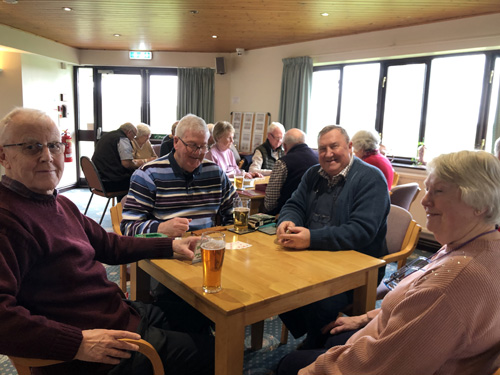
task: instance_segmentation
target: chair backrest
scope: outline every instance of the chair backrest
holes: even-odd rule
[[[117,205],[111,207],[110,210],[112,224],[113,230],[116,234],[121,235],[122,235],[121,228],[120,230],[120,225],[122,218],[122,203],[120,202],[116,204]]]
[[[90,190],[100,192],[105,195],[106,193],[97,169],[94,164],[90,158],[86,156],[82,156],[80,160],[80,164],[86,180]]]
[[[390,212],[387,219],[387,229],[386,240],[389,253],[394,253],[401,250],[404,239],[409,225],[412,220],[412,215],[406,210],[398,206],[391,204]]]
[[[151,362],[153,369],[153,375],[164,375],[164,367],[160,357],[154,347],[148,342],[144,340],[122,339],[120,340],[125,341],[135,344],[139,346],[139,352],[145,355]],[[15,357],[9,356],[9,358],[15,367],[19,375],[31,375],[31,368],[48,366],[61,363],[64,361],[50,360],[38,359]]]
[[[398,269],[402,267],[406,262],[406,259],[412,254],[416,247],[419,239],[422,228],[416,221],[412,219],[412,215],[407,210],[395,205],[391,205],[390,213],[389,213],[387,221],[387,229],[386,240],[389,254],[381,258],[389,262],[398,262]]]
[[[160,157],[161,144],[153,144],[152,146],[153,150],[158,157]]]
[[[412,201],[413,202],[417,195],[420,190],[419,183],[415,182],[394,186],[391,190],[390,200],[392,204],[399,206],[409,211]]]

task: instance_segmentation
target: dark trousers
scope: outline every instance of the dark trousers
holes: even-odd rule
[[[323,348],[319,349],[303,350],[296,350],[283,357],[278,365],[277,375],[297,375],[298,371],[303,368],[306,367],[315,361],[317,357],[323,354],[329,349],[334,346],[340,345],[344,345],[347,341],[357,330],[341,332],[340,334],[329,336]]]
[[[161,309],[156,306],[133,302],[129,302],[141,315],[141,321],[138,331],[142,338],[153,345],[161,358],[167,375],[214,375],[215,344],[213,335],[205,332],[201,333],[185,332],[174,330]],[[152,374],[152,368],[148,359],[139,353],[135,353],[130,359],[123,361],[111,371],[108,375],[129,375],[138,374],[143,375]]]
[[[351,290],[299,308],[280,315],[282,321],[296,339],[307,333],[307,336],[303,343],[304,349],[309,349],[322,348],[329,336],[328,334],[322,334],[321,330],[324,326],[337,319],[339,313],[343,311],[348,305],[352,303],[353,295]]]

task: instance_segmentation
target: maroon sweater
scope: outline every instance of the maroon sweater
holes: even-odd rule
[[[75,356],[82,340],[82,330],[97,328],[136,331],[140,320],[138,313],[123,301],[121,291],[116,284],[108,280],[102,263],[113,264],[129,263],[146,258],[166,258],[172,256],[172,240],[167,238],[143,238],[123,237],[107,232],[92,220],[81,214],[78,208],[63,195],[42,195],[34,193],[18,182],[3,176],[0,186],[0,354],[47,359],[70,360]]]

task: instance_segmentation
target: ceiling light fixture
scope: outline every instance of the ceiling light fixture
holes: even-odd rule
[[[190,10],[190,12],[189,10],[190,14],[195,15],[199,13],[199,11],[197,10]]]
[[[62,9],[65,11],[69,12],[73,10],[71,7],[63,7]]]
[[[121,37],[121,34],[113,34],[114,37]]]
[[[217,39],[217,35],[212,35],[213,40],[214,39]]]
[[[325,17],[329,16],[329,13],[323,12],[325,13],[321,13],[321,16]]]
[[[16,0],[3,0],[4,3],[11,4],[16,4],[19,2]]]

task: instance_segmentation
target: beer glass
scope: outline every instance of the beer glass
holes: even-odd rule
[[[239,190],[243,190],[244,185],[244,181],[245,171],[243,170],[239,171],[236,171],[234,175],[234,184],[236,189]]]
[[[226,243],[225,242],[225,237],[224,233],[213,231],[202,233],[200,246],[201,250],[203,269],[203,283],[202,287],[204,292],[209,293],[217,293],[222,289],[221,282],[221,275]]]
[[[248,228],[248,221],[250,210],[250,199],[246,198],[238,198],[233,201],[233,208],[234,228],[236,232],[245,232]]]

